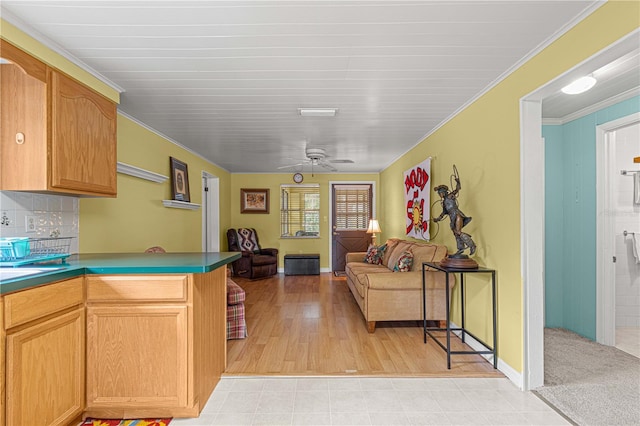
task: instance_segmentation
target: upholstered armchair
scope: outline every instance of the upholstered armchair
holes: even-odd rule
[[[232,228],[227,231],[228,247],[229,251],[237,251],[242,252],[242,257],[232,263],[233,275],[252,279],[268,277],[277,274],[278,250],[274,248],[261,248],[259,242],[257,233],[254,228],[238,228],[237,230]]]

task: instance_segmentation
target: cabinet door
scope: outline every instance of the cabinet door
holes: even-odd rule
[[[0,426],[4,426],[6,424],[5,421],[5,332],[3,327],[0,327]],[[4,317],[3,316],[3,301],[0,297],[0,318]]]
[[[188,382],[192,367],[188,367],[188,354],[187,306],[157,305],[131,305],[126,307],[110,306],[87,307],[87,409],[107,408],[126,409],[160,407],[188,407]]]
[[[46,162],[47,158],[46,83],[46,65],[28,55],[16,47],[0,39],[0,56],[7,61],[0,63],[0,142],[0,159],[2,163],[0,170],[0,190],[45,190],[47,185]]]
[[[50,110],[51,127],[50,150],[50,184],[52,188],[87,194],[116,195],[117,180],[116,175],[116,137],[117,116],[115,104],[64,74],[51,70],[49,74],[51,94],[50,98],[51,104]]]
[[[67,424],[82,413],[85,387],[84,363],[85,359],[84,320],[84,308],[73,311],[6,335],[6,424],[11,425],[50,425]]]

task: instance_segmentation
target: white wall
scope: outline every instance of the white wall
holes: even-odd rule
[[[0,191],[0,237],[14,237],[18,236],[35,237],[47,237],[54,236],[57,231],[61,237],[76,237],[71,241],[70,252],[77,253],[79,244],[79,200],[74,197],[28,193],[29,192]],[[26,216],[35,216],[36,228],[34,233],[27,233],[25,227],[25,220]]]
[[[617,327],[640,327],[640,264],[636,264],[632,249],[632,236],[623,237],[623,231],[636,232],[636,238],[640,238],[640,205],[633,205],[633,175],[622,176],[619,170],[640,170],[640,164],[633,164],[633,158],[640,156],[640,123],[635,124],[615,131],[615,144],[616,168],[613,173],[617,173],[615,222],[616,244],[616,262],[615,266],[616,280],[616,315],[615,322]]]

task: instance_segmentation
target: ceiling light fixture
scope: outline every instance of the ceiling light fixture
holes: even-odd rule
[[[590,89],[596,84],[597,80],[593,76],[589,75],[590,76],[585,76],[578,79],[566,86],[561,89],[563,93],[572,95],[577,94],[583,93]]]
[[[337,108],[298,108],[298,112],[301,116],[312,117],[331,117],[335,116],[337,112]]]

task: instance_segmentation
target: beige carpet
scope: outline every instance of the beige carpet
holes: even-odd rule
[[[602,345],[564,329],[545,329],[545,385],[535,391],[578,425],[640,425],[640,359],[613,347]]]

